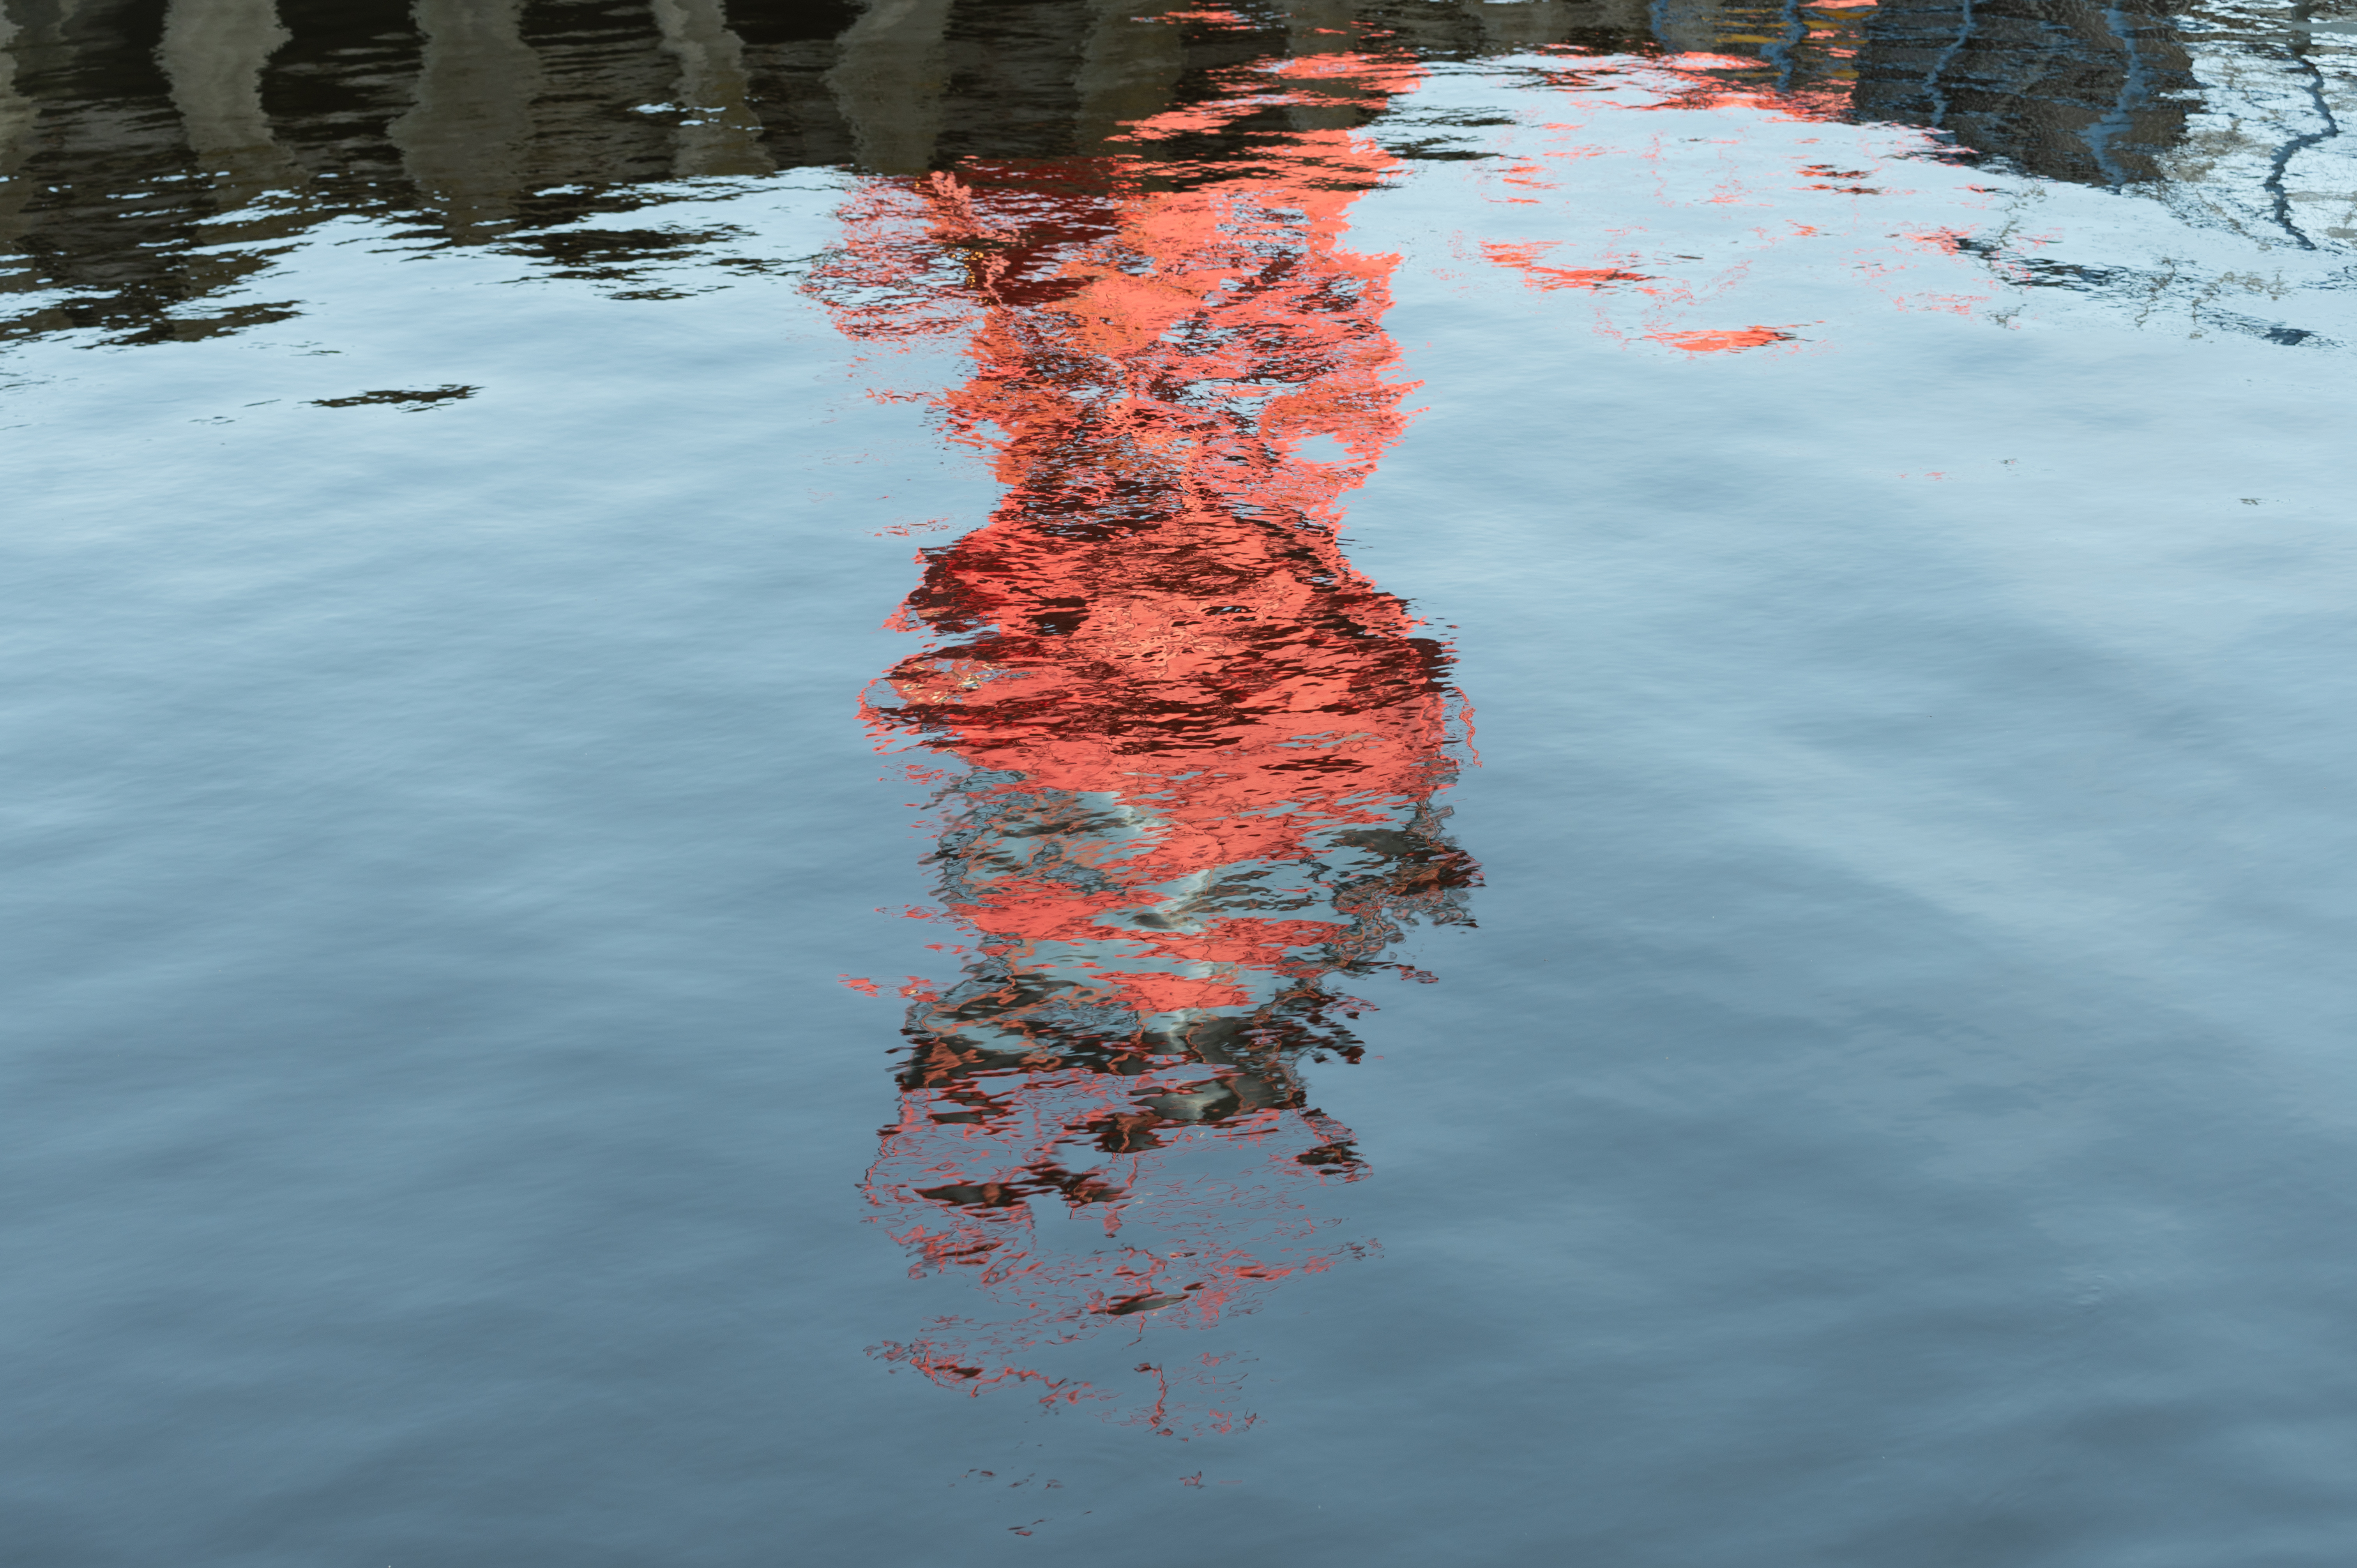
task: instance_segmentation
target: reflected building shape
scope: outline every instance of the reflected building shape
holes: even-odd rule
[[[939,898],[967,936],[963,972],[942,991],[912,980],[899,1111],[866,1188],[919,1272],[962,1275],[983,1297],[976,1313],[878,1352],[944,1385],[975,1391],[1011,1383],[1168,1433],[1248,1421],[1216,1359],[1137,1346],[1250,1308],[1280,1280],[1362,1251],[1324,1209],[1320,1187],[1363,1169],[1351,1133],[1313,1106],[1304,1064],[1360,1054],[1343,1021],[1365,1006],[1338,984],[1402,966],[1383,957],[1406,920],[1458,922],[1474,866],[1439,831],[1458,714],[1441,647],[1342,554],[1340,505],[1404,425],[1394,346],[1381,329],[1392,259],[1354,254],[1340,243],[1350,201],[1396,166],[1363,136],[1316,126],[1265,134],[1257,174],[1153,189],[1135,156],[870,180],[849,207],[846,245],[813,283],[856,337],[963,336],[975,375],[939,402],[951,437],[991,446],[1006,496],[985,525],[932,552],[896,624],[942,640],[888,671],[866,709],[886,744],[916,741],[941,756]],[[1230,109],[1368,107],[1400,63],[1330,55],[1296,103]],[[1134,130],[1142,142],[1188,130],[1183,110]]]

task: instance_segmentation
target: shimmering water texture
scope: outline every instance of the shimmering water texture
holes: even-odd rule
[[[2341,957],[2352,931],[2346,403],[2357,324],[2357,25],[2302,4],[2146,10],[2080,0],[1629,1],[697,0],[0,0],[0,293],[20,800],[21,1138],[12,1464],[28,1565],[997,1563],[1595,1563],[1600,1568],[2327,1568],[2357,1539],[2357,1137]]]

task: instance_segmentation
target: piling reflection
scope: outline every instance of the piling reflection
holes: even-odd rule
[[[1391,161],[1350,130],[1308,128],[1262,136],[1251,175],[1148,189],[1149,165],[1124,156],[872,181],[850,207],[849,242],[818,282],[849,330],[870,337],[946,330],[963,335],[975,374],[940,402],[949,435],[992,446],[1006,497],[985,526],[931,552],[899,623],[939,640],[887,672],[866,711],[887,742],[917,741],[942,756],[938,897],[968,936],[962,974],[940,992],[912,982],[900,1106],[866,1189],[918,1270],[963,1275],[986,1305],[878,1353],[938,1382],[975,1391],[1011,1382],[1172,1433],[1248,1421],[1219,1359],[1157,1348],[1165,1334],[1249,1309],[1279,1281],[1362,1250],[1321,1207],[1320,1188],[1364,1170],[1351,1132],[1314,1107],[1304,1064],[1361,1054],[1345,1023],[1365,1005],[1340,985],[1402,966],[1383,956],[1407,920],[1458,922],[1474,866],[1440,832],[1458,713],[1442,647],[1343,555],[1340,507],[1404,424],[1395,348],[1381,328],[1392,262],[1343,247],[1346,209]],[[1326,56],[1305,110],[1380,92],[1397,62]],[[1127,1349],[1112,1384],[1085,1343],[1109,1335]],[[1200,128],[1146,122],[1140,139]]]

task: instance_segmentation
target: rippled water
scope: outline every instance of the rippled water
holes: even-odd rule
[[[2348,413],[2357,329],[2357,25],[2304,5],[1484,4],[415,0],[4,0],[0,148],[11,804],[6,1556],[33,1567],[1136,1563],[2142,1568],[2342,1563],[2357,1523],[2357,1079],[2345,955],[2357,918]]]

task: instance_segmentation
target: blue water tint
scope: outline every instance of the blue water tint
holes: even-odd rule
[[[1594,48],[1358,69],[1401,162],[1305,109],[1125,210],[1239,188],[1389,336],[1407,418],[1312,412],[1268,485],[1341,530],[1365,641],[1444,640],[1416,778],[1364,808],[1480,867],[1363,965],[1228,962],[1227,978],[1342,987],[1372,1005],[1281,1065],[1347,1144],[1263,1163],[1230,1122],[1157,1101],[1176,1222],[1301,1228],[1221,1314],[1060,1305],[971,1383],[900,1352],[996,1310],[975,1273],[904,1244],[892,1129],[931,1091],[892,1050],[964,1038],[929,1007],[988,984],[992,920],[1049,907],[949,886],[972,835],[1077,784],[1069,712],[1025,719],[1026,757],[921,707],[925,652],[976,632],[886,630],[920,580],[989,586],[991,530],[1040,549],[1102,518],[1027,502],[952,391],[1023,379],[966,328],[896,337],[920,304],[1040,334],[1026,374],[1072,347],[1057,293],[988,292],[1014,220],[941,216],[978,191],[1101,218],[1118,203],[1061,166],[939,179],[888,163],[654,182],[548,228],[573,247],[443,243],[398,212],[314,212],[204,307],[288,312],[182,342],[47,318],[4,366],[11,753],[7,1555],[39,1567],[1080,1563],[2050,1565],[2334,1564],[2355,1524],[2357,1082],[2350,1038],[2352,544],[2346,521],[2347,245],[2274,229],[2273,152],[2207,136],[2233,107],[2206,58],[2201,177],[2128,193],[2072,170],[1964,162],[1931,130],[1768,90],[1690,40],[1679,58]],[[1127,1028],[1168,1062],[1248,1004],[1150,1007],[1154,987],[1204,977],[1130,930],[1058,963],[1132,953]],[[1028,1190],[1021,1232],[1042,1259],[1106,1247],[1096,1213]],[[665,230],[692,236],[622,279],[547,260]],[[1304,886],[1372,929],[1330,823]],[[940,1080],[1022,1098],[1084,1053]],[[868,252],[863,199],[942,225]],[[1096,562],[1091,615],[1136,586]],[[1008,1006],[985,1021],[1032,1042],[1049,1026]],[[1090,363],[1159,364],[1150,334]],[[972,1197],[931,1203],[1015,1233]]]

